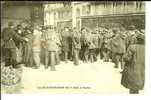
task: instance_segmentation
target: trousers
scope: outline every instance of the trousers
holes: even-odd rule
[[[11,64],[14,68],[17,64],[17,59],[16,61],[17,56],[16,52],[16,48],[6,48],[4,49],[5,51],[4,50],[5,54],[4,52],[5,58],[5,66],[10,66]]]
[[[76,47],[73,51],[73,57],[74,65],[79,65],[79,50],[81,49],[76,49]]]
[[[33,51],[33,56],[34,62],[37,68],[38,67],[40,66],[40,51]]]
[[[57,59],[58,59],[59,62],[58,56],[57,58],[56,51],[47,51],[46,55],[44,56],[46,57],[45,60],[45,67],[48,68],[50,62],[50,66],[53,67],[54,67],[57,62],[56,58]]]

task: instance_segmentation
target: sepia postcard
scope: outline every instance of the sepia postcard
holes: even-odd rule
[[[1,94],[34,94],[38,93],[55,94],[145,94],[145,19],[145,1],[27,1],[9,1],[5,0],[1,2]]]

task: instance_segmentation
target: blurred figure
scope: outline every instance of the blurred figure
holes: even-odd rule
[[[22,37],[23,35],[23,29],[22,25],[18,24],[15,30],[16,34],[17,34]],[[17,48],[21,50],[22,43],[17,40],[14,40],[17,47]]]
[[[69,29],[69,47],[68,58],[71,62],[73,59],[73,50],[72,41],[72,37],[73,29]]]
[[[92,62],[97,61],[97,55],[98,45],[99,41],[97,40],[99,40],[99,36],[96,31],[92,31],[94,32],[91,32],[90,39],[90,44],[89,48],[90,60]]]
[[[124,59],[125,63],[127,63],[125,67],[124,65],[124,71],[123,69],[122,75],[121,84],[125,87],[131,90],[128,92],[131,94],[138,94],[140,89],[141,91],[144,87],[145,73],[145,53],[144,49],[145,51],[144,40],[144,35],[142,34],[138,34],[136,38],[137,40],[136,39],[135,43],[131,44],[130,45],[127,50],[127,51],[124,55]]]
[[[109,33],[107,29],[103,29],[103,58],[105,62],[109,62],[109,53],[110,55],[109,47],[110,49],[109,44],[110,43],[109,40],[110,36]]]
[[[17,62],[22,63],[22,62],[23,58],[22,60],[23,52],[23,48],[24,42],[22,40],[22,42],[16,39],[17,40],[14,40],[17,47],[16,49],[17,53]],[[20,35],[18,36],[23,37],[23,26],[20,24],[19,23],[16,27],[15,31],[17,35]]]
[[[90,33],[88,29],[84,28],[82,28],[81,31],[81,57],[84,62],[88,63],[89,50],[90,40]]]
[[[70,40],[69,42],[69,37],[70,33],[69,32],[69,28],[68,27],[64,27],[64,29],[62,33],[61,32],[62,41],[61,39],[62,45],[63,54],[64,58],[64,60],[67,64],[68,61],[67,61],[69,54],[70,49],[69,44]]]
[[[55,65],[57,62],[59,58],[57,53],[58,51],[58,49],[60,45],[59,37],[57,36],[56,32],[53,27],[54,26],[49,26],[49,28],[48,26],[46,30],[44,34],[43,32],[43,39],[45,42],[46,53],[45,56],[45,68],[48,69],[49,63],[51,67],[51,71],[55,71],[56,69],[55,70]]]
[[[103,27],[100,27],[98,31],[99,31],[99,45],[98,43],[99,47],[99,53],[100,59],[103,59],[103,37],[104,39],[103,35],[104,37],[103,32]]]
[[[126,35],[126,51],[130,44],[136,43],[135,42],[137,33],[139,33],[137,29],[136,29],[134,25],[130,25],[127,32],[126,33],[127,37]]]
[[[27,25],[29,26],[26,26],[24,30],[24,34],[23,37],[26,37],[28,40],[28,42],[25,42],[23,46],[23,55],[22,58],[23,56],[23,61],[26,67],[32,67],[33,65],[33,56],[32,49],[33,35],[33,30],[31,25]]]
[[[34,27],[33,36],[32,49],[33,53],[33,57],[35,65],[36,66],[32,67],[36,69],[40,67],[40,59],[41,45],[41,34],[42,36],[41,27],[39,25],[35,25]]]
[[[112,50],[111,48],[112,52],[112,56],[114,58],[112,59],[115,64],[115,68],[118,68],[119,66],[120,61],[121,63],[121,67],[123,65],[122,62],[123,62],[122,58],[124,53],[125,53],[126,49],[125,44],[125,40],[124,33],[121,33],[119,29],[118,28],[114,28],[113,30],[114,36],[112,39],[111,46],[112,44]]]
[[[60,33],[56,30],[55,31],[57,39],[56,37],[56,39],[57,43],[56,41],[58,48],[57,46],[56,52],[56,56],[55,54],[56,58],[56,65],[59,65],[60,63],[60,57],[62,44],[61,43],[61,37]]]
[[[14,29],[14,24],[13,22],[9,22],[8,25],[8,26],[6,29],[5,27],[2,33],[2,37],[4,41],[5,58],[5,65],[6,67],[12,65],[13,68],[17,68],[20,67],[16,65],[18,65],[17,59],[16,48],[17,48],[14,40],[18,40],[18,42],[27,41],[29,40],[25,38],[24,38],[17,34],[16,33]]]
[[[81,35],[78,29],[76,28],[74,28],[72,34],[72,39],[73,53],[73,57],[74,65],[79,65],[79,52],[81,48],[81,44],[80,41]]]

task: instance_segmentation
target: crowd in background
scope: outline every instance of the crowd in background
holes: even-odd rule
[[[40,64],[44,64],[46,69],[50,68],[52,71],[56,71],[55,66],[56,65],[60,64],[60,61],[64,61],[66,63],[73,60],[74,65],[80,65],[79,61],[82,60],[84,64],[89,62],[93,63],[101,59],[105,62],[111,62],[115,63],[115,68],[121,67],[122,79],[121,84],[130,89],[130,93],[136,93],[143,88],[144,84],[144,33],[144,29],[137,29],[134,25],[130,25],[127,29],[121,26],[119,27],[114,27],[110,28],[105,26],[96,27],[95,29],[91,29],[86,27],[79,29],[75,27],[73,28],[66,27],[60,30],[59,27],[56,27],[49,25],[44,26],[36,24],[34,25],[29,24],[25,26],[23,26],[20,24],[15,27],[13,22],[9,22],[8,27],[3,29],[1,41],[1,47],[3,51],[3,60],[5,63],[5,67],[10,66],[13,68],[18,68],[19,64],[23,63],[27,67],[35,68],[36,69],[40,67]],[[21,52],[19,53],[16,52]]]

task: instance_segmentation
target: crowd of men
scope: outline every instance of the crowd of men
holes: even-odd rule
[[[84,27],[82,29],[65,27],[61,30],[53,26],[48,25],[46,26],[42,26],[37,24],[33,25],[29,24],[24,27],[20,24],[15,27],[13,22],[9,22],[8,27],[3,29],[2,36],[3,44],[0,45],[3,49],[5,66],[12,66],[12,68],[18,68],[20,63],[26,64],[24,66],[35,68],[35,69],[39,68],[41,63],[45,64],[45,69],[49,69],[49,66],[52,71],[56,71],[55,66],[56,65],[60,64],[60,60],[68,63],[68,61],[73,61],[74,65],[80,65],[79,60],[81,60],[85,63],[91,62],[95,62],[101,59],[105,62],[111,62],[115,63],[115,68],[118,68],[120,63],[120,68],[124,70],[121,72],[123,75],[121,83],[127,88],[129,88],[131,93],[136,93],[143,88],[144,82],[144,43],[144,29],[136,29],[135,25],[130,25],[127,29],[123,27],[116,27],[110,28],[105,26],[97,27],[94,30]],[[22,60],[18,60],[17,50],[21,52],[20,59]],[[136,68],[136,72],[131,72]],[[125,67],[127,66],[134,66],[132,67]],[[129,76],[131,78],[129,81]],[[131,83],[131,85],[128,84]]]

